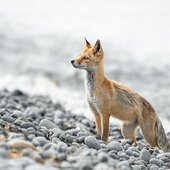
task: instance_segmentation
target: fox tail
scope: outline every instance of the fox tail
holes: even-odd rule
[[[165,131],[160,120],[158,119],[157,118],[156,127],[156,136],[158,145],[162,151],[163,150],[165,152],[170,152],[170,144],[166,136]]]

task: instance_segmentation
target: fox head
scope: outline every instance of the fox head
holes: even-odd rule
[[[94,46],[92,46],[85,38],[85,44],[83,49],[79,56],[77,57],[73,60],[71,62],[73,66],[73,67],[86,70],[89,71],[93,71],[97,70],[98,66],[99,66],[103,59],[104,54],[101,46],[100,40],[97,40]]]

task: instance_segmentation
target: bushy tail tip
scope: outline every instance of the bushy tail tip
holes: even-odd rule
[[[158,145],[162,151],[163,150],[165,152],[170,152],[170,144],[166,136],[165,131],[160,120],[158,119],[156,123],[156,136]]]

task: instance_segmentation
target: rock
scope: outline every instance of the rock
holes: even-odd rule
[[[68,146],[66,143],[62,142],[58,142],[57,147],[57,149],[59,152],[63,152],[67,150]]]
[[[35,125],[31,122],[23,122],[21,125],[22,128],[28,128],[33,127],[35,130]]]
[[[44,126],[48,129],[53,129],[58,127],[54,124],[54,123],[47,119],[42,119],[40,122],[40,126]]]
[[[170,151],[169,153],[165,153],[165,156],[169,158],[170,160]]]
[[[150,167],[150,170],[159,170],[159,166],[153,165]]]
[[[108,170],[109,168],[107,164],[103,163],[101,163],[99,162],[94,168],[94,170]]]
[[[150,158],[151,160],[151,155],[149,151],[144,148],[143,148],[140,153],[140,158],[145,161],[148,162],[149,162]]]
[[[132,166],[132,170],[142,170],[142,165],[132,165],[131,168]]]
[[[98,140],[94,137],[93,136],[90,136],[86,137],[84,141],[86,145],[90,148],[92,148],[98,150],[100,149],[100,145]]]
[[[108,157],[106,153],[104,152],[102,152],[98,154],[98,158],[99,162],[107,162],[108,161]]]
[[[126,152],[120,151],[119,150],[118,155],[121,159],[122,158],[129,159],[131,157],[125,153]]]
[[[8,150],[7,150],[4,148],[0,148],[0,159],[3,159],[1,158],[6,159],[8,158]]]
[[[4,115],[2,118],[3,120],[9,123],[12,123],[16,120],[9,115]]]
[[[164,162],[155,158],[151,158],[153,159],[150,159],[149,163],[154,164],[160,167],[164,165]]]
[[[81,136],[85,137],[89,135],[88,133],[84,132],[79,132],[77,135],[77,137],[83,137]]]
[[[129,169],[129,162],[127,161],[122,161],[118,163],[117,166],[119,169],[125,169],[123,168]]]
[[[90,161],[87,161],[86,160],[78,162],[78,167],[79,165],[80,170],[93,170],[93,167]]]
[[[34,107],[28,107],[25,111],[24,113],[26,117],[33,118],[31,119],[36,119],[39,115],[39,109],[38,108],[33,106]]]
[[[114,150],[119,151],[123,150],[123,148],[121,144],[117,141],[113,141],[109,143],[108,146],[108,150]]]
[[[50,142],[44,137],[35,137],[32,141],[32,143],[36,146],[43,146],[48,143]]]
[[[160,160],[164,162],[165,163],[166,163],[170,162],[170,159],[169,158],[164,156],[165,157],[161,157]]]
[[[9,145],[5,142],[4,141],[0,141],[0,148],[2,148],[6,150],[8,150],[9,149]]]
[[[52,137],[59,137],[61,135],[62,131],[60,128],[56,128],[52,129],[53,134]]]

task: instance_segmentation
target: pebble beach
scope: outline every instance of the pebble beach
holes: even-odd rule
[[[112,124],[110,126],[110,132],[109,143],[107,144],[97,138],[95,125],[93,121],[84,116],[76,115],[70,111],[66,111],[63,105],[58,102],[54,103],[49,97],[37,95],[29,95],[18,90],[11,92],[4,90],[0,92],[0,166],[0,170],[53,170],[61,169],[66,170],[117,170],[121,169],[128,170],[158,170],[170,169],[170,153],[163,153],[162,151],[155,148],[150,148],[139,131],[137,131],[137,146],[134,146],[129,139],[123,139],[120,129],[120,126]]]

